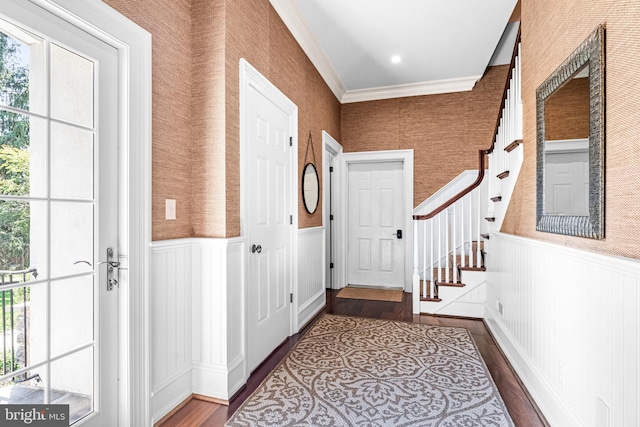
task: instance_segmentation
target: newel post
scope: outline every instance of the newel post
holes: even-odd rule
[[[413,310],[413,314],[420,314],[420,287],[419,264],[419,246],[418,231],[419,221],[414,219],[413,223],[414,239],[414,252],[413,250],[414,257],[413,282],[412,297],[413,305],[412,303]]]

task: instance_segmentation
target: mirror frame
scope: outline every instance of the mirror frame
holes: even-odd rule
[[[316,168],[313,163],[307,163],[303,169],[302,180],[302,189],[303,203],[306,211],[310,214],[315,213],[319,204],[320,189],[318,173]],[[315,201],[309,200],[305,197],[306,191],[305,191],[307,179],[307,168],[313,168],[313,175],[315,176],[317,192],[316,196]]]
[[[537,207],[536,230],[564,235],[600,239],[604,238],[604,191],[605,187],[604,160],[605,135],[604,130],[605,121],[604,110],[605,91],[604,69],[604,26],[600,25],[551,75],[536,91],[537,129]],[[590,101],[589,148],[589,216],[549,215],[544,214],[545,174],[545,100],[555,91],[566,83],[586,64],[589,64],[589,97]]]

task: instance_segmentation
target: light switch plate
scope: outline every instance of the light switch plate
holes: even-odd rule
[[[176,220],[176,200],[174,199],[166,199],[165,202],[165,214],[166,220]]]

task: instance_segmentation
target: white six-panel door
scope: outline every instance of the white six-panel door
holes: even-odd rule
[[[354,163],[348,165],[348,285],[355,285],[404,288],[404,234],[408,231],[404,229],[403,163],[395,160],[390,162]],[[402,238],[397,232],[402,232]]]
[[[292,244],[291,161],[292,149],[290,145],[291,130],[290,115],[253,87],[249,86],[247,96],[247,135],[248,197],[246,203],[249,271],[248,284],[248,370],[252,371],[290,334],[291,310],[290,296],[292,276],[291,258]]]
[[[589,216],[589,152],[556,153],[546,153],[545,166],[545,214],[554,215],[566,215]]]

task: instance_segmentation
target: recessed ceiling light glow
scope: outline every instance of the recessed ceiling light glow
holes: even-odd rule
[[[399,55],[395,55],[391,57],[391,61],[393,64],[397,64],[401,63],[402,59]]]

